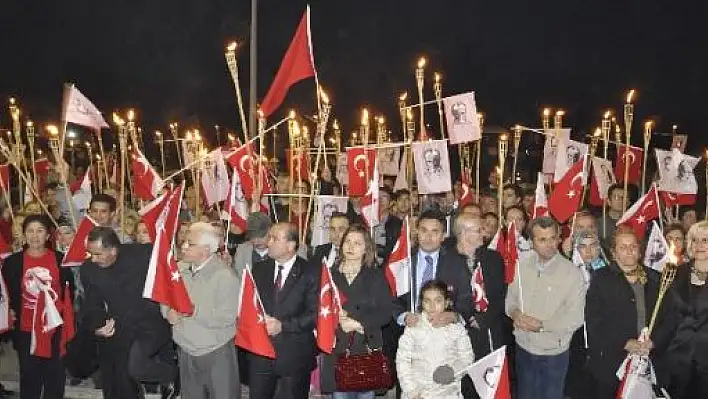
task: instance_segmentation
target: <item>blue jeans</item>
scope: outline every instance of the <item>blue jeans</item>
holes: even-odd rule
[[[550,356],[543,356],[531,354],[517,345],[516,352],[515,366],[517,375],[517,399],[563,399],[566,372],[568,367],[569,355],[568,350],[558,355]]]
[[[334,392],[332,395],[332,399],[372,399],[376,396],[374,391],[369,391],[367,392]]]

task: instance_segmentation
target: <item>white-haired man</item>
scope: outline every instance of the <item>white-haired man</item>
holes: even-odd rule
[[[233,340],[235,336],[239,297],[239,280],[234,270],[217,255],[223,236],[211,225],[199,222],[192,225],[182,249],[183,255],[180,267],[188,293],[194,305],[194,313],[190,316],[183,315],[172,309],[163,309],[163,313],[173,328],[173,338],[179,347],[179,361],[182,396],[190,399],[213,398],[240,398],[240,387],[237,358]]]

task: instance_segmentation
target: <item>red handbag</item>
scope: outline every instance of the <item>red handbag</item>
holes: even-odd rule
[[[338,391],[345,392],[359,392],[386,389],[390,389],[394,383],[393,373],[388,359],[383,353],[381,349],[371,349],[368,344],[368,339],[365,337],[364,343],[368,353],[358,354],[352,354],[351,351],[354,335],[350,333],[349,346],[345,353],[338,356],[335,362],[335,379]]]

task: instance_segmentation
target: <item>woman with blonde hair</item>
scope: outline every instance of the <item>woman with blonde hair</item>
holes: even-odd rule
[[[679,318],[677,333],[671,342],[669,349],[671,363],[672,379],[670,392],[673,398],[703,398],[708,397],[708,289],[706,282],[708,275],[708,221],[702,221],[693,225],[689,230],[687,236],[687,253],[689,261],[678,269],[672,288]]]

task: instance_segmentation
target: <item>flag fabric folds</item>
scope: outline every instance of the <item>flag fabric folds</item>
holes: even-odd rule
[[[635,147],[630,147],[627,150],[627,146],[620,144],[617,149],[617,156],[615,166],[615,176],[618,182],[624,182],[625,168],[626,166],[628,169],[628,183],[637,184],[640,182],[642,174],[643,150]]]
[[[401,230],[393,249],[388,258],[386,266],[384,270],[391,292],[394,297],[399,297],[410,292],[410,275],[411,271],[409,234],[408,217],[406,217],[403,222]]]
[[[368,185],[374,174],[374,165],[376,158],[375,150],[371,149],[366,150],[362,147],[356,147],[346,149],[347,161],[347,172],[348,182],[347,187],[349,196],[363,196],[367,191]]]
[[[655,220],[652,223],[652,229],[646,247],[644,262],[644,265],[653,269],[660,273],[661,273],[664,265],[669,261],[670,255],[670,248],[661,230]]]
[[[371,183],[370,183],[367,192],[361,200],[361,215],[367,226],[371,228],[378,225],[380,221],[379,185],[379,178],[378,169],[375,162]]]
[[[544,179],[543,174],[539,172],[538,177],[537,183],[535,191],[535,196],[532,217],[531,219],[544,216],[548,216],[548,201],[545,190]]]
[[[79,224],[73,239],[66,252],[62,262],[61,266],[66,267],[78,266],[84,263],[89,257],[87,250],[87,240],[89,233],[98,225],[89,215],[85,215]]]
[[[592,157],[592,173],[590,191],[589,204],[596,206],[604,206],[606,199],[607,201],[608,190],[611,185],[616,183],[616,178],[613,169],[611,161],[596,157]]]
[[[337,288],[333,280],[327,264],[323,262],[321,267],[320,292],[316,324],[316,338],[318,348],[327,354],[331,354],[336,343],[336,331],[339,325],[339,320],[341,308],[341,304]]]
[[[639,239],[639,240],[643,240],[647,229],[647,224],[651,221],[660,217],[660,211],[657,192],[656,185],[652,185],[651,189],[628,209],[620,219],[616,223],[617,226],[625,225],[631,227]]]
[[[244,271],[241,286],[241,296],[239,302],[239,309],[237,323],[237,330],[235,340],[235,344],[241,348],[258,355],[274,359],[276,358],[275,349],[271,341],[266,328],[265,319],[266,315],[253,277],[248,266]]]
[[[108,128],[109,126],[96,106],[72,84],[65,93],[64,116],[64,121],[99,130],[102,128]]]
[[[152,166],[141,151],[135,148],[131,158],[131,181],[135,196],[142,200],[150,201],[155,199],[164,186],[163,182],[159,175]]]
[[[221,220],[228,220],[235,225],[242,231],[246,231],[247,227],[247,220],[249,213],[249,208],[242,189],[240,175],[234,167],[229,191],[229,195],[224,203],[223,209],[221,213]]]
[[[584,162],[585,158],[581,158],[573,164],[560,181],[557,182],[549,199],[549,210],[552,216],[561,223],[566,223],[577,210],[582,200],[583,187],[585,183],[584,172]]]
[[[485,356],[470,366],[467,373],[471,379],[480,398],[481,399],[511,399],[511,389],[509,377],[508,364],[506,357],[506,345]]]

